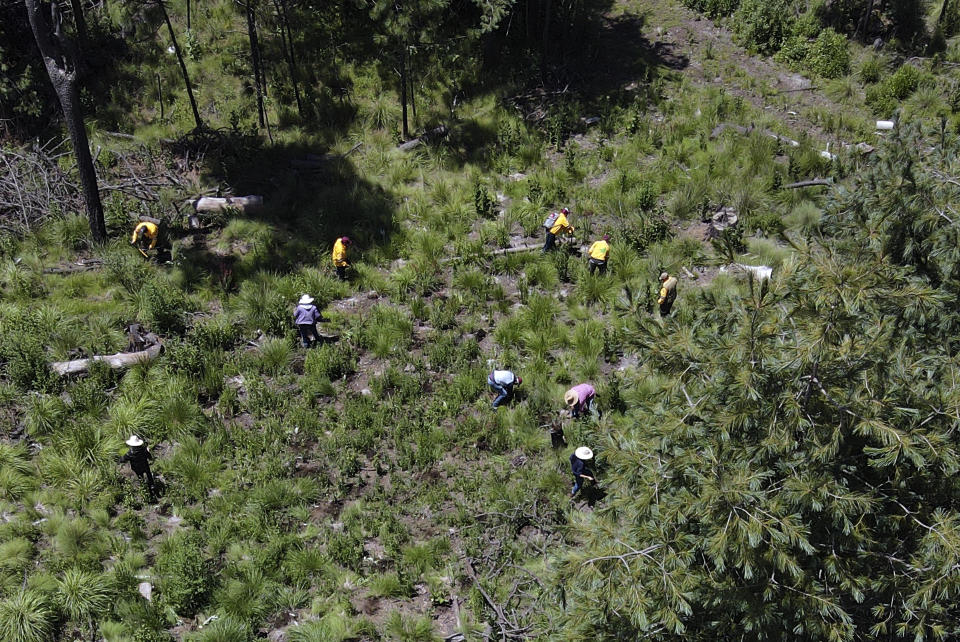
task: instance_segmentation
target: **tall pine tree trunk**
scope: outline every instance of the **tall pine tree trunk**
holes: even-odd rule
[[[407,59],[406,45],[402,43],[400,61],[400,79],[401,95],[402,117],[402,137],[408,141],[411,137],[408,124],[408,110]]]
[[[546,79],[550,47],[550,30],[552,14],[552,4],[551,0],[546,0],[542,35],[541,74],[544,80]]]
[[[303,119],[303,112],[302,103],[297,76],[298,76],[293,43],[293,37],[287,14],[285,0],[273,0],[280,20],[282,44],[287,62],[298,111],[298,115]]]
[[[246,5],[246,14],[248,30],[248,35],[252,68],[257,99],[258,119],[260,128],[265,126],[264,100],[264,91],[261,72],[258,37],[256,25],[255,10],[254,0],[247,0]]]
[[[158,4],[161,9],[169,33],[185,84],[193,113],[197,130],[203,129],[203,125],[195,98],[193,93],[192,86],[186,66],[168,13],[165,4],[165,0],[158,0]]]
[[[81,0],[71,0],[71,6],[79,40],[81,44],[85,44],[87,40],[87,29]]]
[[[96,244],[106,241],[106,231],[94,164],[90,153],[77,84],[76,65],[62,29],[60,12],[56,2],[51,4],[51,23],[43,16],[41,0],[25,0],[29,21],[48,74],[60,103],[77,162],[84,200],[92,236]]]

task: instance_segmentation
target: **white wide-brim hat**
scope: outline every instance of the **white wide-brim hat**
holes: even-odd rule
[[[304,305],[310,304],[314,302],[314,300],[311,296],[307,294],[303,294],[299,300],[299,304]]]
[[[593,452],[590,448],[585,446],[580,446],[575,451],[575,456],[579,459],[584,460],[588,460],[593,458]]]
[[[144,441],[136,435],[131,435],[125,442],[128,446],[134,447],[143,445]]]

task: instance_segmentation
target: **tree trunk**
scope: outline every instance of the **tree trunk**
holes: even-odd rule
[[[86,43],[87,39],[87,29],[81,0],[71,0],[71,5],[74,16],[74,20],[80,42],[82,44]]]
[[[412,63],[411,63],[408,70],[409,90],[409,97],[414,124],[415,128],[419,128],[415,97],[415,90],[414,71]]]
[[[548,65],[550,42],[550,30],[552,3],[551,0],[546,0],[545,9],[543,29],[542,42],[541,75],[545,79]]]
[[[191,28],[191,0],[186,0],[186,27],[189,31]]]
[[[860,20],[855,31],[854,38],[864,43],[867,41],[868,35],[869,25],[874,7],[874,0],[869,0],[867,8]],[[950,0],[945,0],[945,3]]]
[[[293,43],[293,38],[288,19],[286,9],[285,0],[273,0],[280,20],[280,29],[282,44],[290,75],[292,85],[294,92],[299,117],[303,120],[303,113],[302,104],[297,77],[297,71]]]
[[[158,4],[161,9],[169,33],[185,84],[193,113],[197,130],[203,129],[203,125],[195,98],[193,92],[187,68],[184,61],[177,39],[165,5],[165,0],[158,0]]]
[[[257,99],[258,121],[260,128],[265,126],[264,108],[263,87],[261,77],[259,50],[255,13],[254,0],[247,0],[246,5],[246,13],[251,61]]]
[[[54,362],[50,364],[51,370],[61,376],[87,372],[94,362],[101,361],[105,363],[112,369],[121,369],[134,366],[157,358],[163,351],[163,346],[157,343],[140,352],[118,353],[111,355],[99,355],[94,357],[62,362]]]
[[[77,83],[76,66],[70,54],[70,46],[61,30],[61,18],[57,3],[51,3],[51,24],[44,17],[39,0],[25,0],[29,21],[48,74],[61,106],[76,158],[82,187],[85,206],[93,239],[97,244],[106,241],[106,231],[96,174],[89,148]]]
[[[407,91],[406,46],[404,42],[401,47],[400,66],[400,81],[401,95],[402,117],[402,137],[408,141],[411,137],[409,132],[407,99],[408,101]]]

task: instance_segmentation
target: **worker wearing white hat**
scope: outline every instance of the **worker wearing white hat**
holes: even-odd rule
[[[300,299],[294,313],[294,320],[299,332],[304,347],[307,349],[319,341],[319,337],[316,325],[317,321],[321,319],[321,315],[318,309],[314,304],[314,300],[309,294],[303,294]]]
[[[574,478],[574,484],[570,494],[572,498],[581,488],[584,479],[594,481],[594,478],[588,474],[589,472],[587,462],[593,459],[593,452],[589,447],[581,446],[576,449],[570,457],[571,468]]]
[[[126,454],[121,457],[120,463],[129,462],[131,468],[141,481],[146,480],[147,485],[151,500],[155,500],[155,480],[148,462],[154,458],[147,448],[144,441],[138,436],[134,434],[129,437],[125,442],[130,448]]]

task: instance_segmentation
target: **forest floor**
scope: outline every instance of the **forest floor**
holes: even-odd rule
[[[284,513],[282,534],[326,549],[338,570],[322,569],[324,590],[290,603],[255,634],[280,642],[302,623],[337,612],[364,618],[377,631],[391,630],[391,639],[437,639],[411,631],[427,620],[430,631],[448,639],[474,625],[475,639],[499,633],[490,626],[493,599],[515,621],[536,619],[535,584],[546,594],[542,577],[573,513],[593,510],[600,490],[569,500],[568,449],[550,451],[547,427],[561,421],[555,393],[572,380],[618,381],[618,374],[642,368],[644,356],[630,349],[606,351],[606,334],[624,314],[612,303],[627,286],[655,287],[648,276],[669,263],[681,281],[681,293],[710,283],[718,272],[713,264],[694,281],[679,272],[713,253],[703,221],[671,220],[676,245],[656,256],[614,262],[609,282],[584,277],[578,249],[562,270],[533,248],[526,257],[490,257],[497,244],[489,230],[502,224],[507,245],[541,244],[543,230],[507,216],[514,205],[529,205],[530,216],[543,219],[517,184],[525,177],[513,167],[482,178],[507,193],[488,220],[472,221],[466,234],[451,233],[420,254],[442,257],[425,295],[397,284],[415,261],[390,258],[362,263],[347,286],[332,281],[328,259],[300,274],[282,274],[258,291],[223,285],[189,292],[199,311],[193,319],[238,316],[241,304],[257,310],[267,295],[276,295],[284,306],[312,283],[326,286],[329,328],[341,341],[308,356],[294,343],[253,333],[261,328],[249,324],[228,359],[231,370],[217,373],[224,382],[221,400],[205,399],[201,411],[237,445],[236,479],[223,474],[228,491],[218,488],[133,508],[148,535],[144,550],[152,560],[167,535],[197,525],[196,512],[223,510],[217,503],[225,493],[246,499],[264,479],[251,482],[240,456],[260,445],[257,439],[269,430],[279,433],[280,455],[269,460],[284,482],[318,479],[317,493],[297,512]],[[806,133],[820,144],[861,141],[840,138],[843,128],[826,127],[823,114],[841,111],[867,123],[865,109],[833,101],[808,79],[767,58],[754,57],[736,44],[729,30],[670,1],[621,0],[606,18],[606,58],[623,60],[604,80],[605,91],[631,91],[649,81],[644,65],[656,65],[664,74],[662,109],[702,90],[704,110],[713,98],[706,91],[720,91],[745,102],[761,126],[794,138]],[[368,177],[398,166],[415,178],[400,184],[394,205],[400,208],[414,190],[423,194],[423,214],[410,225],[410,247],[423,236],[447,231],[422,220],[456,199],[436,195],[449,177],[423,176],[424,149],[400,157],[390,140],[381,151],[360,150],[350,161],[369,162]],[[628,183],[627,165],[644,180],[665,145],[651,145],[638,156],[616,156],[630,144],[625,134],[610,142],[594,127],[572,139],[580,153],[598,158],[581,181],[586,191],[602,191],[617,177]],[[215,269],[224,269],[226,256],[243,263],[263,249],[255,236],[267,222],[230,220],[222,230],[177,241],[179,250]],[[512,357],[531,372],[513,407],[492,414],[484,381],[491,364]],[[101,302],[108,278],[106,269],[82,274],[44,276],[55,294]],[[304,391],[321,351],[325,360],[340,346],[355,360],[352,371],[326,380],[323,394]],[[172,464],[183,445],[172,438],[153,450],[171,487],[202,467],[202,461]],[[581,246],[602,230],[620,231],[613,212],[587,217],[580,203],[571,202]],[[320,532],[350,543],[362,533],[361,560],[343,564]],[[545,147],[550,166],[523,170],[550,177],[571,161],[569,150]],[[567,446],[587,443],[608,425],[567,424]],[[230,563],[238,567],[264,547],[253,535],[243,545],[232,542]],[[180,640],[194,638],[209,613],[200,613],[169,630]],[[399,310],[410,330],[391,344],[386,309]],[[562,348],[542,341],[544,321],[562,326]],[[284,220],[284,236],[264,234],[278,246],[295,240],[296,230]],[[409,400],[393,389],[393,379],[419,386]],[[280,368],[267,364],[268,350],[288,349]],[[464,245],[488,253],[476,260],[455,256]],[[217,525],[246,526],[243,516],[217,516]],[[364,344],[362,333],[386,335],[381,345]],[[649,121],[662,124],[669,115],[650,107]],[[473,204],[450,208],[455,223]],[[378,416],[376,404],[405,415]],[[545,302],[550,306],[543,319],[532,316]],[[393,437],[401,419],[409,434]],[[459,362],[449,354],[462,348],[467,356]],[[232,598],[226,582],[221,602]],[[317,425],[300,431],[299,420]],[[459,379],[472,375],[472,389]],[[375,168],[377,153],[388,159]],[[450,340],[446,356],[437,348]],[[348,639],[370,639],[364,631]],[[492,598],[475,590],[486,585]],[[666,189],[655,205],[665,206]],[[601,147],[615,148],[607,159]],[[452,318],[442,315],[454,303]]]

